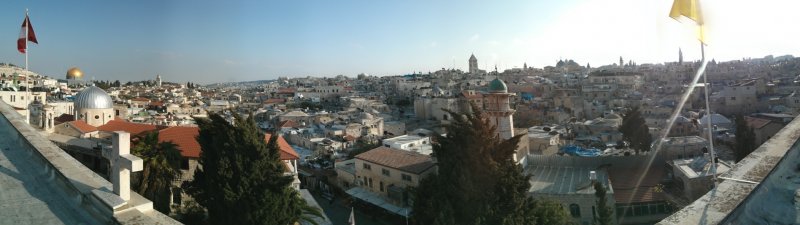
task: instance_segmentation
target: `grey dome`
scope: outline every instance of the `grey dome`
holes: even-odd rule
[[[77,94],[74,99],[74,105],[75,109],[108,109],[113,108],[113,102],[110,96],[103,90],[95,86],[91,86],[86,88]]]

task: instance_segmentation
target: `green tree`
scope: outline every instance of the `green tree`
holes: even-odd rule
[[[569,220],[565,210],[557,203],[532,198],[527,195],[530,187],[529,176],[523,174],[522,167],[516,164],[512,159],[521,135],[504,141],[495,133],[495,129],[481,113],[463,114],[448,112],[453,119],[452,123],[445,126],[448,135],[436,135],[433,150],[438,166],[438,173],[422,179],[419,186],[414,190],[413,220],[418,224],[491,224],[495,225],[540,224],[564,224]],[[478,108],[473,105],[473,112],[479,112]]]
[[[260,132],[251,116],[245,119],[234,113],[235,117],[231,123],[218,114],[211,114],[208,119],[196,119],[200,129],[197,139],[202,149],[198,168],[188,191],[198,203],[208,209],[208,219],[211,224],[267,224],[288,225],[302,220],[312,222],[313,216],[321,217],[320,209],[308,206],[306,202],[292,186],[293,177],[284,175],[286,167],[279,157],[278,135],[273,135],[268,142],[264,142],[264,135]]]
[[[595,196],[597,197],[596,206],[597,210],[596,211],[597,215],[595,217],[595,224],[600,225],[611,225],[612,223],[613,209],[608,206],[606,193],[606,189],[601,182],[594,182]]]
[[[649,128],[646,124],[644,119],[641,114],[638,107],[634,107],[623,114],[623,120],[619,130],[623,135],[623,139],[629,143],[631,148],[633,148],[638,155],[642,151],[646,152],[650,151],[651,146],[653,139],[649,132]]]
[[[154,208],[159,211],[166,214],[170,214],[170,205],[171,191],[173,187],[173,181],[180,176],[180,164],[182,157],[176,145],[171,142],[158,142],[158,132],[153,132],[148,134],[134,146],[132,150],[133,154],[143,159],[144,163],[143,171],[137,172],[138,176],[135,181],[133,190],[154,202]]]
[[[758,146],[756,145],[755,134],[753,130],[747,123],[745,119],[742,115],[737,115],[735,118],[736,128],[735,135],[736,143],[733,148],[736,161],[737,162],[741,160],[755,150]]]

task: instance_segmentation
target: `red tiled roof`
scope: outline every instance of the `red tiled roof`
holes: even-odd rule
[[[473,94],[470,94],[470,91],[462,91],[462,94],[465,98],[470,99],[476,99],[483,98],[483,95],[481,93],[477,92],[473,92]]]
[[[283,99],[275,98],[271,98],[266,100],[262,103],[265,104],[270,104],[283,103],[287,100]]]
[[[138,97],[131,100],[132,101],[146,102],[150,102],[151,100],[146,98],[140,97]]]
[[[744,118],[748,126],[754,129],[759,129],[765,126],[771,122],[771,120],[759,118],[752,117],[746,116]]]
[[[86,133],[93,132],[98,130],[97,128],[81,120],[75,120],[77,121],[73,121],[69,122],[69,125],[75,128],[82,133]]]
[[[107,123],[103,125],[98,127],[99,130],[108,132],[119,131],[124,131],[130,133],[131,135],[135,135],[140,134],[144,132],[157,130],[157,126],[153,125],[128,122],[123,120],[112,120]]]
[[[614,189],[614,198],[617,203],[637,203],[663,201],[665,200],[664,193],[658,191],[657,188],[665,174],[665,172],[663,168],[659,166],[652,166],[645,175],[640,184],[636,185],[640,177],[644,172],[645,168],[609,168],[608,173]]]
[[[177,145],[179,150],[181,151],[181,155],[185,157],[199,158],[201,150],[200,144],[197,142],[196,138],[199,134],[199,127],[170,127],[159,131],[158,142],[171,142]]]
[[[283,94],[295,93],[295,90],[292,88],[279,88],[277,91],[278,93]]]
[[[299,159],[299,155],[298,154],[288,143],[281,135],[277,139],[278,145],[280,149],[280,159],[283,160],[294,160]],[[271,137],[271,134],[266,133],[268,134],[265,134],[265,141],[269,141]]]
[[[418,153],[381,146],[360,154],[355,157],[355,158],[392,168],[416,174],[419,174],[431,168],[435,165],[430,156],[424,155]]]
[[[291,120],[286,120],[281,122],[280,122],[278,126],[280,128],[289,128],[298,127],[298,124],[295,122]]]

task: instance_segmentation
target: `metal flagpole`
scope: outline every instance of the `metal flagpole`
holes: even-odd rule
[[[29,28],[30,26],[28,18],[28,10],[26,7],[26,15],[25,20],[23,23],[26,25],[24,29],[25,29],[25,38],[24,42],[25,48],[25,70],[28,71],[28,52],[29,54],[28,47],[28,42],[27,44],[29,37]]]
[[[709,118],[707,122],[708,135],[709,139],[709,149],[711,160],[712,165],[711,169],[714,187],[716,185],[717,178],[716,173],[716,161],[713,140],[714,142],[712,127],[712,121],[713,121],[709,98],[709,91],[710,85],[707,80],[708,74],[704,71],[703,71],[705,97],[706,109],[706,116]],[[706,61],[704,48],[705,44],[700,40],[701,50],[701,63],[704,63]]]

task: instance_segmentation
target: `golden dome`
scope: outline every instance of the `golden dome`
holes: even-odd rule
[[[82,79],[83,77],[83,73],[80,69],[76,67],[72,67],[67,71],[66,76],[67,79]]]

